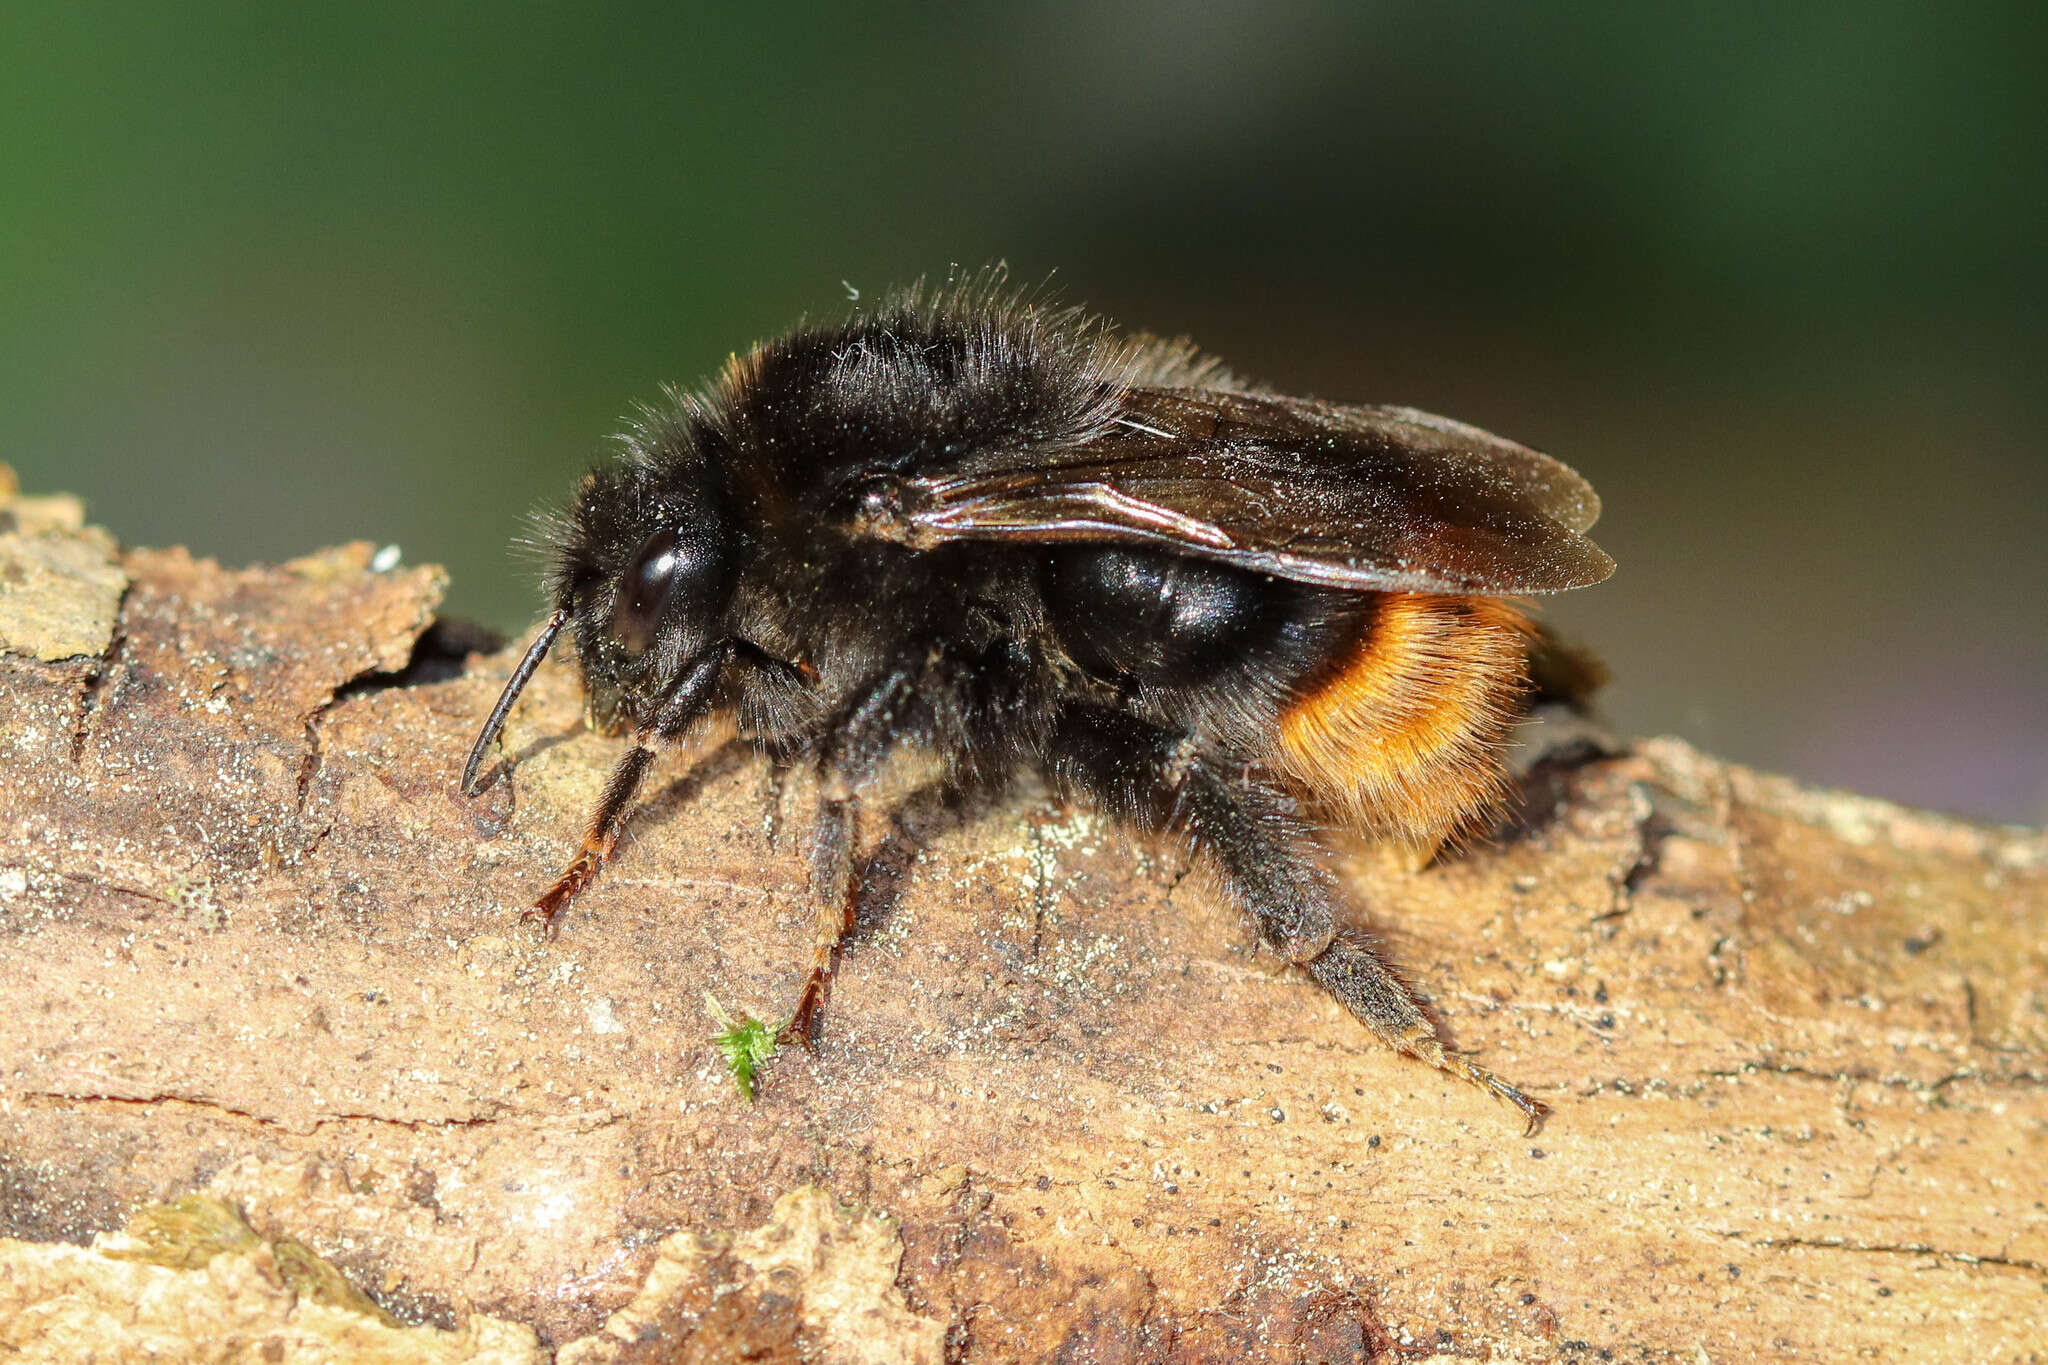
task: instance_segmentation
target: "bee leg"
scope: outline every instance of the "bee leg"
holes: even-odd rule
[[[1292,802],[1275,788],[1241,777],[1242,764],[1225,762],[1206,752],[1198,738],[1161,728],[1123,712],[1091,705],[1072,705],[1062,710],[1053,732],[1050,764],[1055,781],[1093,796],[1113,816],[1146,831],[1179,835],[1217,867],[1233,900],[1253,919],[1263,940],[1298,965],[1314,960],[1333,940],[1338,893],[1305,826],[1292,812]]]
[[[544,935],[552,938],[555,918],[564,907],[594,881],[613,850],[627,814],[653,760],[654,750],[636,745],[627,750],[608,780],[598,807],[589,822],[579,851],[559,877],[522,916],[523,921],[540,924]]]
[[[1435,1027],[1416,999],[1414,992],[1362,937],[1340,934],[1320,956],[1306,965],[1310,975],[1348,1008],[1353,1015],[1388,1046],[1463,1079],[1520,1110],[1529,1133],[1534,1132],[1549,1108],[1483,1067],[1444,1049]]]
[[[858,824],[858,803],[849,801],[821,801],[812,848],[812,878],[816,907],[812,944],[814,957],[785,1030],[786,1036],[808,1044],[815,1036],[817,1016],[836,964],[839,945],[855,920],[852,881],[853,850]]]
[[[1478,1086],[1519,1109],[1533,1130],[1546,1108],[1491,1073],[1444,1048],[1435,1026],[1412,990],[1363,937],[1332,931],[1339,892],[1315,841],[1285,792],[1202,755],[1179,759],[1186,746],[1175,735],[1122,713],[1076,706],[1063,713],[1053,739],[1054,776],[1094,794],[1114,814],[1143,828],[1179,834],[1209,859],[1232,899],[1256,922],[1262,939],[1304,968],[1384,1044]]]
[[[891,671],[865,690],[835,719],[819,754],[820,802],[811,855],[812,890],[816,906],[811,965],[784,1035],[807,1043],[815,1037],[817,1014],[825,998],[843,937],[854,925],[853,863],[861,804],[859,792],[871,782],[901,738],[905,713],[915,695],[920,669],[906,665]]]
[[[731,642],[720,642],[699,656],[682,675],[651,720],[637,732],[634,744],[618,762],[588,823],[579,851],[559,877],[522,916],[524,922],[538,922],[545,936],[552,937],[556,915],[595,880],[610,855],[658,749],[681,740],[705,714],[724,665],[731,654]]]

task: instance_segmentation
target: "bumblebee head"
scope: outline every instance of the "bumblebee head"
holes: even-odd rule
[[[733,594],[735,545],[725,507],[702,460],[681,460],[668,450],[660,460],[633,459],[585,478],[557,550],[550,586],[555,608],[571,630],[597,722],[610,728],[644,723],[689,663],[723,635],[722,619]]]
[[[514,701],[561,631],[570,632],[584,677],[593,722],[609,731],[644,726],[691,663],[725,636],[724,617],[732,599],[737,545],[727,503],[709,464],[683,430],[670,429],[629,436],[626,459],[586,475],[566,516],[557,519],[550,533],[548,588],[554,610],[511,679],[469,756],[462,788],[472,794],[482,755],[495,740]]]

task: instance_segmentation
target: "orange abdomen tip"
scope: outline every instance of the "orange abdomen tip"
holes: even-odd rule
[[[1496,802],[1505,787],[1499,751],[1527,685],[1527,656],[1533,628],[1519,610],[1499,599],[1394,592],[1373,599],[1353,641],[1307,684],[1281,718],[1272,762],[1335,815],[1363,831],[1429,852]]]

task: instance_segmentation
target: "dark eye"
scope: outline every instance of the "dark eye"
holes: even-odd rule
[[[650,536],[619,582],[612,612],[612,633],[631,654],[642,654],[652,643],[666,605],[675,586],[679,563],[677,535],[667,528]]]

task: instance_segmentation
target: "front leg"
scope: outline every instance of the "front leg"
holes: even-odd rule
[[[657,751],[680,738],[707,713],[732,649],[730,642],[721,642],[690,665],[651,718],[636,731],[633,745],[619,761],[589,822],[577,855],[522,918],[541,927],[543,935],[552,938],[556,916],[594,881],[611,854]]]
[[[608,780],[598,806],[589,821],[579,851],[557,879],[521,917],[524,922],[538,924],[544,937],[553,938],[556,916],[595,880],[612,852],[629,811],[653,759],[654,749],[635,743],[621,759]]]
[[[1061,714],[1051,750],[1054,776],[1096,797],[1113,814],[1144,829],[1180,834],[1211,862],[1231,897],[1253,919],[1263,940],[1304,969],[1386,1045],[1468,1081],[1519,1108],[1533,1130],[1545,1107],[1472,1062],[1445,1050],[1434,1025],[1409,987],[1362,937],[1334,932],[1339,892],[1310,833],[1283,792],[1206,757],[1191,741],[1116,710],[1076,706]]]

